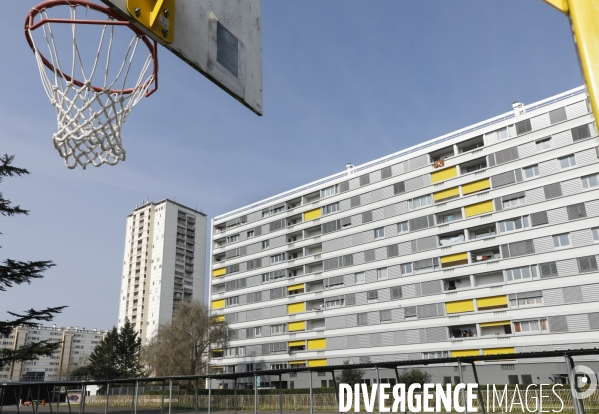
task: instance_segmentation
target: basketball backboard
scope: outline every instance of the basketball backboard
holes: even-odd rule
[[[212,81],[257,114],[261,116],[263,112],[262,93],[262,55],[261,4],[260,0],[100,0],[105,4],[134,24],[141,30]]]

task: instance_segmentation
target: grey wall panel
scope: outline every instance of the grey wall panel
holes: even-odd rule
[[[567,315],[566,318],[569,332],[579,332],[590,331],[589,319],[586,313],[583,314]]]
[[[407,340],[407,336],[406,331],[397,331],[393,332],[394,336],[394,341],[395,345],[405,345],[408,343]]]
[[[523,158],[531,156],[535,154],[536,152],[536,146],[534,140],[533,142],[529,142],[518,146],[518,150],[519,158]]]
[[[375,250],[375,260],[378,261],[383,260],[387,258],[387,248],[385,247],[380,247],[376,249]]]
[[[349,349],[353,349],[358,348],[358,335],[352,335],[346,337],[346,348]]]
[[[581,167],[582,166],[593,164],[597,162],[597,154],[594,148],[592,148],[579,152],[575,153],[575,157],[577,166]]]
[[[397,278],[401,277],[401,269],[400,265],[396,265],[388,267],[388,277],[391,278]]]
[[[408,242],[399,243],[398,246],[399,254],[400,256],[412,254],[411,242],[408,241]]]
[[[552,159],[539,163],[539,172],[541,176],[553,174],[559,171],[559,168],[558,163],[556,159]]]
[[[550,122],[549,115],[545,113],[530,119],[532,130],[536,130],[544,128],[550,126]]]
[[[354,265],[359,265],[364,263],[364,252],[353,253],[353,261]]]
[[[372,203],[379,201],[383,199],[383,193],[382,188],[374,190],[371,193],[371,202],[374,202]]]
[[[553,147],[558,148],[572,144],[572,135],[570,130],[565,130],[567,131],[560,132],[553,135],[552,136]]]
[[[380,320],[379,315],[381,314],[377,311],[371,311],[373,312],[368,312],[368,321],[369,325],[378,324],[380,324]]]
[[[237,322],[239,323],[248,321],[247,320],[247,313],[246,311],[242,311],[237,313]]]
[[[384,233],[386,238],[395,237],[397,234],[397,224],[386,225],[385,228]]]
[[[362,232],[358,233],[356,233],[352,235],[352,245],[354,246],[358,246],[364,243],[364,233]]]
[[[570,276],[578,274],[578,269],[577,262],[575,258],[568,259],[555,262],[556,263],[558,275],[563,276]]]
[[[370,184],[375,183],[379,181],[381,181],[381,170],[377,170],[375,171],[370,173]]]
[[[251,321],[258,320],[263,318],[262,314],[263,309],[261,308],[259,309],[255,309],[247,311],[247,321]]]
[[[403,201],[396,203],[396,215],[399,215],[404,214],[408,212],[408,205],[407,201]]]
[[[361,348],[368,348],[370,345],[370,339],[368,334],[364,334],[362,335],[358,335],[358,347]]]
[[[553,289],[549,289],[543,290],[543,301],[546,306],[560,305],[564,304],[564,300],[562,290],[561,288],[557,288]]]
[[[344,275],[344,286],[351,286],[355,285],[355,276],[353,273],[351,274]]]
[[[595,330],[599,330],[599,312],[595,312],[593,313],[589,313],[587,314],[588,316],[590,327],[590,329]]]
[[[350,209],[351,208],[350,199],[344,199],[339,202],[339,207],[340,211],[346,211]]]
[[[326,329],[335,329],[346,328],[346,315],[340,315],[342,316],[337,316],[326,318],[325,319],[325,325]]]
[[[418,252],[430,250],[437,248],[437,237],[435,236],[431,236],[423,238],[417,239],[417,248]]]
[[[424,154],[419,156],[408,160],[409,170],[412,171],[412,170],[426,166],[428,163],[428,155]]]
[[[572,119],[586,114],[587,113],[587,109],[585,100],[583,100],[576,103],[566,106],[566,111],[568,119]]]
[[[396,209],[395,204],[390,204],[392,205],[386,206],[384,208],[384,218],[388,218],[393,217],[396,215]]]
[[[536,188],[528,190],[525,193],[525,199],[527,204],[531,204],[541,202],[545,200],[544,192],[542,187],[540,188]]]
[[[412,329],[406,331],[406,336],[407,344],[417,344],[421,343],[420,338],[420,333],[418,329]]]
[[[403,285],[402,288],[403,298],[407,299],[416,297],[416,292],[415,285],[413,284]]]
[[[357,315],[355,314],[351,314],[349,315],[345,315],[346,317],[346,327],[349,328],[356,327],[357,325]],[[349,336],[348,339],[349,341]]]
[[[423,182],[424,186],[427,186],[432,184],[432,179],[430,174],[425,174],[423,177]]]
[[[378,298],[379,302],[383,302],[390,301],[390,289],[388,288],[378,289]]]
[[[547,211],[548,221],[549,219],[549,224],[557,224],[562,223],[568,221],[568,217],[567,215],[566,208],[565,207],[561,207],[559,208]]]
[[[287,315],[287,306],[285,305],[281,305],[277,306],[274,306],[270,307],[270,316],[271,318],[275,317],[279,317]]]
[[[406,180],[405,184],[406,192],[413,191],[418,189],[424,187],[424,183],[423,176],[419,176]]]
[[[445,314],[445,304],[443,303],[437,303],[438,313],[439,316],[444,316]]]
[[[373,221],[378,221],[384,219],[384,208],[383,207],[373,210]]]
[[[356,295],[356,305],[363,305],[367,304],[367,296],[366,292],[357,292]]]
[[[574,247],[580,247],[587,246],[593,244],[593,239],[591,229],[584,229],[571,232],[570,235],[571,242]]]
[[[349,236],[344,236],[342,239],[342,248],[345,249],[353,246],[353,239],[352,235],[347,235]]]
[[[247,278],[246,277],[246,281],[247,287],[250,287],[260,285],[262,282],[262,276],[260,275],[255,275]]]
[[[426,338],[426,342],[442,342],[447,340],[447,328],[445,327],[432,327],[430,328],[426,328],[425,333]]]
[[[534,239],[534,244],[535,252],[538,254],[553,251],[554,249],[553,241],[551,236],[545,236],[540,238]]]
[[[599,200],[594,200],[585,203],[585,208],[587,212],[587,217],[592,217],[599,216]]]
[[[363,232],[363,243],[369,243],[373,241],[374,241],[374,234],[373,230],[371,230]]]
[[[360,205],[365,205],[371,203],[371,192],[367,192],[360,195]]]
[[[599,301],[599,283],[596,283],[592,284],[583,285],[582,290],[583,300],[586,301]]]
[[[389,186],[383,187],[383,199],[387,199],[391,197],[393,197],[394,193],[393,186],[391,185]]]
[[[402,162],[392,165],[392,176],[394,176],[394,177],[403,173],[404,173],[404,168],[405,162]]]
[[[382,346],[382,338],[381,333],[373,333],[369,334],[369,343],[371,347],[378,347]]]
[[[355,189],[359,188],[359,177],[357,177],[350,180],[349,181],[349,189],[350,191]]]
[[[394,341],[394,337],[393,332],[382,332],[381,337],[382,346],[391,346],[395,345]]]
[[[574,179],[568,180],[561,183],[562,192],[564,196],[575,195],[579,194],[583,191],[581,180],[580,178],[576,178]]]
[[[367,283],[371,283],[376,282],[377,278],[376,270],[367,270],[365,273],[366,284]]]
[[[392,322],[396,323],[397,322],[402,322],[405,320],[404,315],[403,309],[402,308],[398,308],[396,309],[392,309]]]
[[[285,245],[286,243],[286,236],[284,235],[276,237],[275,237],[270,240],[270,247],[273,248],[279,247]]]
[[[435,280],[431,281],[421,282],[421,291],[423,296],[433,295],[442,293],[442,289],[441,282],[438,280]]]
[[[340,337],[331,337],[327,338],[326,344],[327,346],[327,350],[339,350],[343,349],[343,337],[339,336]]]
[[[431,304],[417,305],[417,311],[418,317],[419,319],[436,317],[438,316],[437,311],[437,307],[435,303]]]

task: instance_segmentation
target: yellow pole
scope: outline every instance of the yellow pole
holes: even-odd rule
[[[543,0],[553,6],[570,18],[574,40],[577,47],[578,55],[582,69],[595,118],[599,120],[599,26],[599,0]]]

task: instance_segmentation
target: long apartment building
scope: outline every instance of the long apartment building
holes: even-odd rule
[[[0,337],[0,349],[8,349],[15,350],[25,345],[45,340],[49,342],[61,342],[61,347],[50,356],[43,356],[34,361],[14,362],[5,367],[0,369],[0,381],[54,381],[67,379],[72,371],[89,363],[88,359],[96,345],[101,342],[108,331],[88,330],[77,327],[54,327],[17,327],[11,334],[4,338]]]
[[[212,350],[212,372],[340,365],[345,361],[364,362],[428,359],[449,356],[507,354],[530,351],[593,347],[599,343],[599,276],[597,262],[599,235],[599,170],[597,129],[583,87],[530,105],[515,103],[513,111],[360,166],[349,165],[345,171],[214,218],[211,225],[211,305],[214,313],[230,324],[231,334],[227,349]],[[496,382],[519,381],[513,362],[497,364]],[[562,360],[540,366],[542,376],[565,373]],[[452,380],[453,366],[440,373],[445,382]],[[536,372],[521,372],[526,383]]]
[[[171,321],[174,310],[180,301],[192,299],[204,301],[206,241],[206,228],[207,220],[205,214],[171,200],[166,199],[156,203],[150,201],[137,208],[127,217],[123,266],[119,305],[118,328],[122,327],[127,319],[134,324],[144,344],[154,335],[160,324]]]

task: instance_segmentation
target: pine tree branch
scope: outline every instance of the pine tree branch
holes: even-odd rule
[[[6,291],[6,288],[10,288],[14,284],[19,285],[23,283],[31,284],[31,279],[36,279],[43,278],[42,272],[56,265],[50,261],[37,261],[23,262],[10,259],[5,259],[4,265],[0,265],[0,291]]]
[[[19,326],[36,327],[40,324],[34,321],[50,321],[54,318],[55,314],[61,313],[66,306],[48,308],[41,310],[29,309],[24,315],[11,312],[6,312],[18,319],[10,321],[0,322],[0,337],[9,335],[13,330],[15,328]]]
[[[29,174],[28,170],[21,168],[11,166],[12,162],[16,156],[12,155],[10,156],[6,154],[0,158],[0,182],[3,177],[9,176],[8,177],[28,175]]]
[[[7,349],[0,349],[0,369],[12,362],[19,362],[35,360],[42,356],[50,356],[60,348],[61,342],[50,342],[47,340],[36,342],[21,346],[17,350]]]

